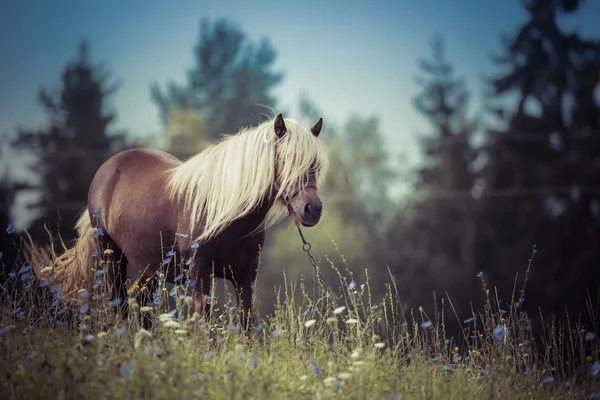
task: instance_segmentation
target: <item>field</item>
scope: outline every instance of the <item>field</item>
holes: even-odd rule
[[[234,297],[228,292],[210,299],[211,315],[206,320],[192,313],[192,298],[186,295],[194,281],[168,288],[162,281],[158,290],[148,294],[150,301],[144,305],[133,299],[110,299],[104,292],[106,263],[99,258],[94,289],[80,292],[77,301],[69,303],[61,300],[57,287],[38,280],[27,265],[18,268],[0,289],[0,399],[295,399],[357,398],[356,399],[563,399],[600,398],[598,340],[595,334],[576,325],[563,327],[553,323],[543,332],[532,332],[528,316],[520,307],[526,299],[524,288],[516,293],[510,307],[503,311],[483,275],[479,276],[488,302],[474,306],[472,318],[460,319],[464,334],[455,339],[446,334],[446,322],[459,316],[441,313],[430,317],[421,310],[403,310],[391,276],[385,297],[376,302],[372,299],[368,282],[354,282],[348,274],[340,272],[339,277],[345,288],[339,300],[317,285],[308,289],[302,282],[287,282],[270,316],[258,317],[249,333],[241,330]],[[116,311],[123,300],[129,305],[130,317],[124,321]],[[137,282],[137,289],[144,293],[144,282]],[[144,320],[152,322],[145,330]]]

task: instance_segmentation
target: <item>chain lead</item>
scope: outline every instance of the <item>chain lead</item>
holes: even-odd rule
[[[318,269],[316,261],[314,257],[310,251],[312,247],[310,243],[305,239],[299,224],[296,224],[299,233],[302,241],[303,242],[302,249],[304,251],[308,254],[309,259],[323,286],[329,294],[334,295],[328,287],[324,278],[322,274]]]

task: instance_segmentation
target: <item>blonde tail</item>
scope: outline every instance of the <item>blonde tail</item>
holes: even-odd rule
[[[26,230],[27,239],[25,245],[28,258],[31,267],[39,279],[48,282],[50,286],[58,286],[64,300],[76,300],[78,290],[91,287],[94,277],[94,258],[92,253],[95,247],[95,243],[91,235],[97,230],[92,227],[87,208],[79,218],[76,224],[76,229],[78,233],[75,244],[72,248],[67,249],[61,238],[61,243],[65,252],[60,255],[56,255],[53,243],[46,249],[38,248]]]

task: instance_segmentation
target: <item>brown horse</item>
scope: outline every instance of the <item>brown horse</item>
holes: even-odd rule
[[[324,145],[318,138],[322,128],[322,119],[309,129],[292,120],[284,120],[280,113],[275,119],[226,137],[218,143],[183,162],[165,152],[140,149],[124,151],[113,156],[100,167],[91,183],[87,206],[75,225],[78,235],[74,246],[58,257],[54,252],[29,246],[32,266],[40,278],[58,286],[65,297],[75,297],[80,290],[89,288],[94,281],[94,266],[98,251],[98,238],[103,240],[102,254],[109,254],[114,267],[107,273],[113,296],[126,299],[125,277],[128,263],[142,278],[153,278],[158,271],[166,271],[164,279],[172,284],[185,268],[194,282],[195,311],[202,315],[205,309],[205,298],[209,294],[211,274],[232,281],[238,296],[238,303],[243,309],[242,325],[246,328],[251,311],[253,286],[256,277],[260,250],[265,240],[265,229],[288,215],[294,223],[309,227],[318,224],[322,213],[322,203],[316,190],[326,175],[328,162]],[[44,258],[49,266],[42,269],[39,261]],[[188,259],[188,263],[174,261]]]

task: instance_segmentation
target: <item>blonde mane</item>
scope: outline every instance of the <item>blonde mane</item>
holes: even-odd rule
[[[172,200],[179,199],[184,202],[181,211],[189,222],[189,230],[193,233],[199,222],[203,222],[202,233],[193,240],[202,241],[212,238],[217,235],[233,221],[248,214],[264,200],[271,191],[279,185],[274,202],[258,229],[266,229],[287,215],[287,209],[282,200],[283,195],[290,192],[304,184],[303,179],[307,171],[313,167],[318,185],[322,183],[327,172],[328,162],[325,148],[322,142],[315,137],[309,129],[302,126],[292,119],[285,119],[287,131],[282,139],[277,139],[272,119],[254,128],[242,130],[236,134],[227,136],[221,141],[196,155],[171,170],[167,185],[168,193]],[[276,183],[276,167],[280,176]]]

